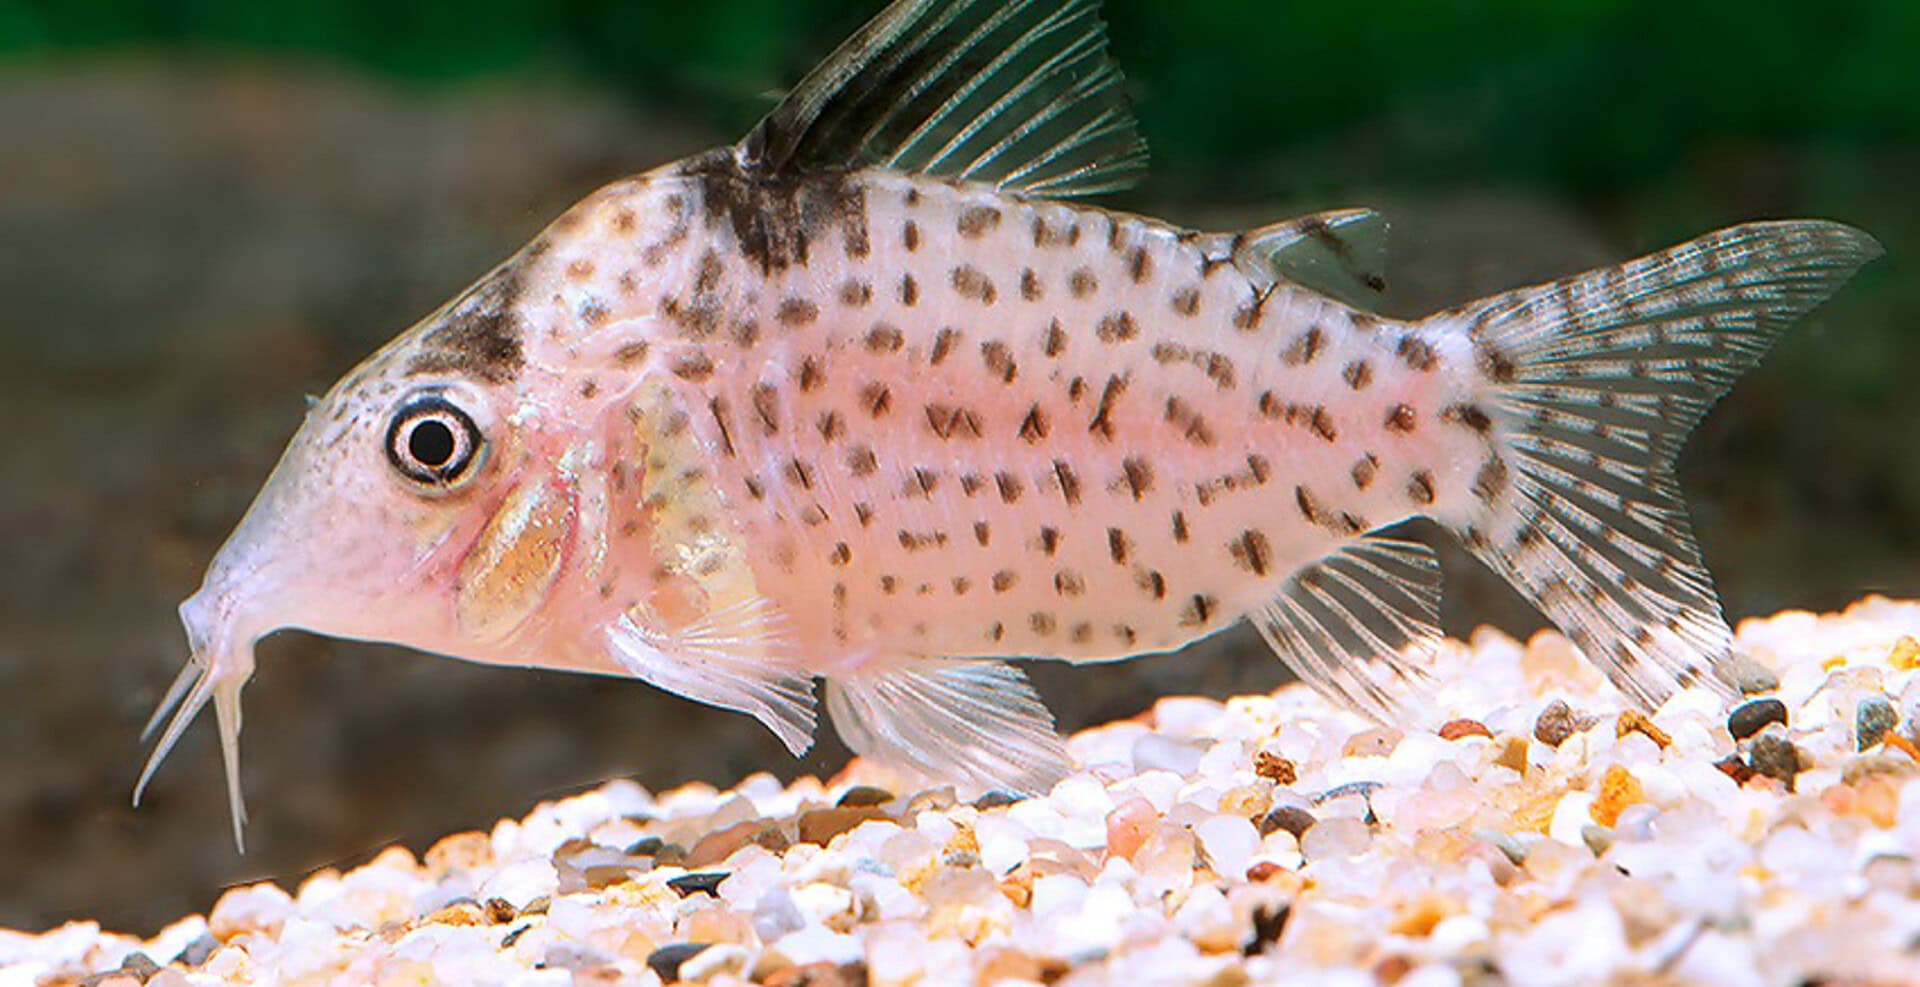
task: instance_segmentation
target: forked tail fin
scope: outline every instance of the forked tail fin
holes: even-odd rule
[[[1753,366],[1786,327],[1834,293],[1856,270],[1882,252],[1872,237],[1830,222],[1796,221],[1737,226],[1626,264],[1492,297],[1427,320],[1469,333],[1480,373],[1480,402],[1452,412],[1487,434],[1490,456],[1475,469],[1473,517],[1455,528],[1478,557],[1521,590],[1630,696],[1650,708],[1681,687],[1703,681],[1725,690],[1710,672],[1729,651],[1730,634],[1689,526],[1671,466],[1688,433],[1741,373]]]

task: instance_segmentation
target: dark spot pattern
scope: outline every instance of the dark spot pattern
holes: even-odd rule
[[[1411,334],[1400,338],[1397,348],[1397,353],[1410,369],[1420,372],[1430,372],[1438,366],[1438,357],[1431,344]]]
[[[959,332],[951,328],[942,328],[937,333],[929,355],[929,363],[936,366],[940,364],[950,355],[959,336]]]
[[[1379,467],[1379,459],[1374,454],[1368,453],[1355,463],[1351,471],[1351,477],[1356,489],[1365,490],[1369,488],[1377,475]]]
[[[998,227],[1003,218],[1000,210],[991,206],[970,206],[962,210],[956,225],[956,230],[963,238],[976,239],[985,235]]]
[[[1117,401],[1127,388],[1128,378],[1123,375],[1114,375],[1109,377],[1103,388],[1095,414],[1089,425],[1089,432],[1103,439],[1112,440],[1114,433],[1114,428],[1111,416]]]
[[[1433,504],[1436,496],[1433,477],[1430,472],[1423,470],[1413,472],[1407,487],[1408,496],[1417,504],[1428,505]]]
[[[1121,480],[1136,502],[1143,500],[1154,487],[1154,473],[1150,464],[1143,458],[1136,456],[1123,459]]]
[[[1237,565],[1260,577],[1268,575],[1271,551],[1267,536],[1261,531],[1249,529],[1243,532],[1229,544],[1229,549]]]
[[[983,343],[981,349],[983,361],[988,371],[1001,378],[1004,383],[1012,383],[1017,375],[1017,365],[1014,361],[1011,348],[1002,342],[996,340]]]
[[[1035,403],[1022,420],[1018,433],[1019,437],[1029,444],[1036,444],[1045,439],[1049,429],[1047,417],[1039,405]]]
[[[961,265],[950,271],[950,278],[953,289],[960,297],[978,302],[985,305],[993,305],[997,297],[997,291],[991,279],[982,271],[971,265]]]
[[[419,339],[419,348],[406,367],[407,375],[454,374],[497,385],[512,381],[526,364],[522,339],[524,331],[516,307],[524,292],[524,273],[518,263],[509,263],[476,285],[449,306],[444,315]]]
[[[865,238],[867,207],[863,188],[840,172],[823,172],[796,178],[762,176],[744,171],[731,149],[717,149],[690,159],[680,166],[680,172],[696,182],[701,192],[701,204],[709,225],[730,230],[741,253],[768,275],[807,262],[814,242],[834,229],[846,233],[849,244]]]
[[[1289,345],[1282,355],[1283,362],[1290,366],[1301,366],[1312,363],[1325,347],[1325,333],[1317,326],[1311,326]]]

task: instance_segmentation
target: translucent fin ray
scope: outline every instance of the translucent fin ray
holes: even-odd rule
[[[960,783],[982,791],[996,789],[1027,795],[1043,793],[1072,771],[1071,759],[1054,729],[1053,719],[1021,671],[1006,662],[986,660],[925,660],[889,667],[870,674],[829,679],[826,701],[837,730],[850,748],[860,755],[925,776]]]
[[[1333,699],[1387,722],[1405,722],[1423,689],[1425,666],[1442,636],[1437,626],[1441,572],[1432,550],[1420,543],[1370,536],[1348,544],[1292,575],[1277,595],[1252,614],[1251,622],[1288,667],[1303,681]]]
[[[616,620],[605,634],[613,657],[623,670],[643,681],[677,695],[756,717],[797,757],[811,748],[815,719],[812,677],[769,654],[782,643],[777,614],[758,597],[714,612],[670,637],[650,628],[651,622],[627,614]]]
[[[1148,154],[1123,95],[1121,74],[1111,58],[1096,0],[898,0],[866,25],[804,79],[738,146],[738,157],[750,175],[790,178],[811,171],[871,166],[978,182],[1039,196],[1082,196],[1128,188],[1145,175]]]
[[[1484,502],[1460,528],[1475,555],[1525,592],[1628,696],[1648,708],[1696,681],[1727,691],[1710,672],[1729,651],[1731,638],[1670,469],[1688,433],[1741,373],[1753,366],[1788,325],[1827,298],[1881,250],[1868,235],[1837,223],[1798,221],[1737,226],[1626,264],[1492,297],[1428,321],[1450,323],[1473,339],[1495,428],[1492,454],[1480,473],[1489,480]]]
[[[1388,225],[1381,215],[1368,209],[1342,209],[1299,217],[1247,232],[1239,239],[1234,256],[1236,267],[1258,283],[1270,284],[1276,277],[1362,308],[1378,301],[1386,286],[1384,271]]]

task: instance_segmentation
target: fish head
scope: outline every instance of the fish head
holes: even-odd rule
[[[581,402],[560,373],[535,366],[526,349],[526,289],[537,268],[512,260],[358,366],[313,405],[243,519],[216,554],[198,591],[180,607],[192,656],[147,729],[171,715],[136,788],[135,799],[198,711],[212,701],[219,721],[237,842],[244,816],[236,772],[241,689],[254,670],[254,642],[278,629],[297,628],[331,636],[383,641],[484,661],[509,661],[546,643],[542,632],[566,608],[552,605],[570,563],[588,562],[576,574],[597,568],[605,510],[603,488],[606,463],[620,454],[618,420],[606,402]]]

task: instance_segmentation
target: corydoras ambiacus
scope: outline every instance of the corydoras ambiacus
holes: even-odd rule
[[[174,709],[141,784],[209,699],[219,717],[238,837],[239,691],[253,670],[252,642],[280,626],[392,642],[476,661],[622,675],[759,718],[797,753],[811,743],[816,676],[842,735],[857,752],[980,789],[1041,790],[1071,767],[1049,716],[1007,655],[1095,662],[1170,650],[1246,618],[1307,682],[1371,715],[1403,715],[1435,643],[1439,572],[1429,549],[1377,533],[1415,515],[1435,519],[1537,604],[1632,698],[1647,705],[1712,675],[1730,640],[1669,471],[1685,433],[1779,332],[1878,253],[1870,237],[1839,224],[1805,221],[1741,226],[1635,261],[1403,323],[1366,312],[1379,220],[1361,209],[1326,213],[1244,232],[1209,235],[1069,201],[1132,183],[1145,163],[1092,0],[899,0],[816,70],[741,143],[613,184],[578,204],[474,287],[367,359],[318,402],[183,614],[193,657],[154,720]]]

